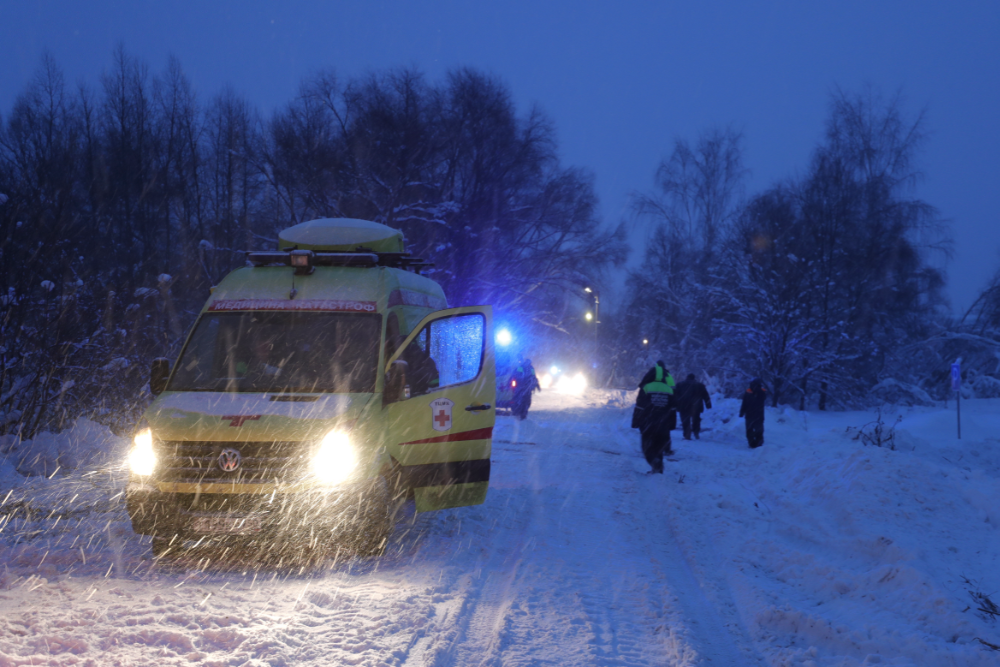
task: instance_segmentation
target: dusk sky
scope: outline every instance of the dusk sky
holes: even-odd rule
[[[948,264],[949,296],[960,313],[1000,264],[1000,2],[673,2],[369,2],[203,2],[2,0],[0,16],[0,114],[6,115],[48,49],[72,83],[97,85],[118,41],[159,73],[172,53],[178,57],[203,102],[229,83],[267,113],[291,100],[303,76],[321,68],[334,67],[344,78],[397,66],[417,66],[434,82],[452,68],[466,65],[498,75],[510,86],[521,113],[537,102],[556,123],[563,163],[592,169],[607,225],[627,217],[630,192],[651,189],[654,170],[678,137],[694,140],[706,128],[731,124],[744,131],[749,194],[805,171],[811,152],[822,136],[830,95],[837,87],[856,92],[869,82],[889,95],[901,90],[911,119],[924,109],[929,139],[919,160],[925,177],[916,192],[950,220],[955,254]],[[641,259],[642,230],[636,230],[631,265]]]

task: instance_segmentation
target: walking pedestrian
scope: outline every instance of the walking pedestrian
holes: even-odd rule
[[[675,382],[667,370],[663,361],[657,361],[656,365],[647,372],[639,386],[639,390],[633,415],[632,428],[640,428],[642,452],[651,468],[650,473],[664,473],[663,456],[672,454],[670,431],[676,427],[676,414],[673,398]]]
[[[701,415],[704,409],[712,409],[710,396],[704,384],[697,381],[696,375],[692,373],[687,375],[686,379],[676,385],[674,393],[678,412],[680,414],[684,440],[691,440],[692,436],[696,439],[700,439],[701,425]]]
[[[766,391],[760,378],[754,378],[743,396],[739,416],[745,418],[746,434],[749,447],[754,448],[762,446],[764,442],[764,410],[766,399]]]
[[[521,420],[525,420],[531,404],[532,392],[540,390],[540,384],[537,378],[535,370],[530,359],[522,359],[512,376],[515,383],[512,401],[512,415]]]

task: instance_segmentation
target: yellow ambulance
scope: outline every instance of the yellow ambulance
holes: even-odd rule
[[[392,530],[394,509],[401,498],[413,497],[417,512],[484,503],[488,489],[496,391],[491,307],[448,308],[441,286],[420,273],[430,265],[406,253],[402,233],[382,224],[356,219],[319,219],[293,226],[280,233],[277,252],[249,252],[247,266],[231,272],[213,291],[192,328],[176,362],[156,359],[150,373],[150,390],[156,396],[138,427],[128,457],[127,507],[135,533],[151,536],[154,555],[180,550],[186,541],[218,538],[317,551],[343,549],[369,555],[381,553]]]

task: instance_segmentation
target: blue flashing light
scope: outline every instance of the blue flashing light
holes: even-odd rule
[[[505,328],[498,331],[495,338],[498,345],[505,347],[511,344],[513,338],[509,330]]]
[[[554,376],[558,374],[559,374],[560,370],[556,365],[552,365],[550,369],[550,374]]]

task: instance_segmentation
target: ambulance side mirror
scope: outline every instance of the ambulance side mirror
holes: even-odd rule
[[[388,404],[405,400],[406,396],[406,377],[407,363],[402,360],[395,360],[385,374],[385,387],[383,393],[383,403]]]
[[[170,372],[170,363],[169,359],[163,358],[157,358],[152,361],[149,383],[150,392],[155,396],[163,392],[166,387],[167,382]]]

